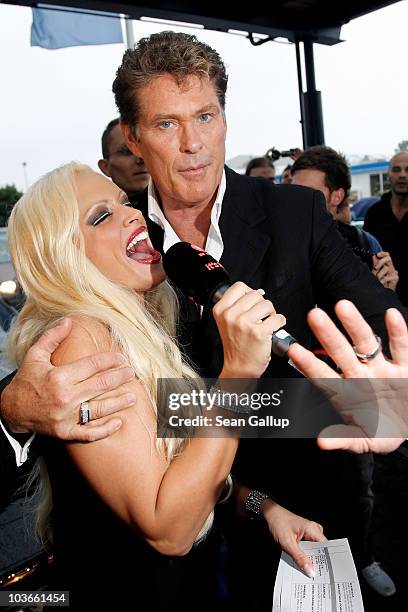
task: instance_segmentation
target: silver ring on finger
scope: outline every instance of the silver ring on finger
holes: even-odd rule
[[[375,348],[370,352],[368,353],[364,353],[358,352],[356,346],[352,347],[355,354],[361,363],[366,363],[371,360],[373,359],[381,352],[382,348],[382,341],[380,337],[376,335],[375,336],[375,337],[377,344]]]
[[[90,409],[89,402],[85,401],[80,404],[79,417],[79,421],[82,426],[90,421]]]

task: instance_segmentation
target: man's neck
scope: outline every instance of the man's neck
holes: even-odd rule
[[[218,188],[211,199],[200,203],[196,203],[189,206],[183,203],[174,203],[165,199],[160,199],[160,204],[164,214],[171,226],[182,241],[190,242],[202,248],[205,248],[208,234],[211,223],[211,214],[212,208],[216,199]]]
[[[393,191],[391,198],[391,208],[394,215],[398,221],[401,221],[405,214],[408,210],[408,194],[401,195],[395,194]]]

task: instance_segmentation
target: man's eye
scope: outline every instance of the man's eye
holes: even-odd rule
[[[204,113],[200,115],[199,118],[201,122],[207,122],[211,119],[211,115],[208,113]]]
[[[99,213],[91,220],[91,224],[94,226],[95,226],[102,222],[112,214],[111,212],[105,211],[106,212]]]
[[[165,120],[167,121],[163,121],[160,123],[160,127],[165,128],[163,129],[168,129],[173,126],[173,122],[169,120]]]

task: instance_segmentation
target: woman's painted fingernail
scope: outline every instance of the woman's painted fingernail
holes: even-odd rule
[[[309,578],[313,579],[316,577],[316,573],[312,566],[310,565],[305,565],[304,568],[304,570],[306,574]]]

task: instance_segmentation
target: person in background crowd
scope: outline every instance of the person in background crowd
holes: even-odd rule
[[[139,157],[134,155],[126,145],[120,128],[119,117],[109,122],[104,131],[101,139],[102,151],[102,158],[98,162],[98,168],[127,194],[131,202],[136,204],[140,195],[147,186],[149,179],[149,175],[143,160]]]
[[[275,181],[275,167],[272,161],[266,157],[252,158],[247,165],[245,173],[246,176],[262,177],[268,179],[274,183]]]
[[[408,152],[401,151],[395,154],[390,161],[388,174],[392,190],[382,195],[381,200],[368,209],[364,223],[364,229],[374,235],[381,243],[384,249],[389,251],[399,275],[399,279],[396,290],[401,301],[404,305],[408,305],[408,251],[407,247],[408,225]]]
[[[307,149],[294,163],[292,168],[293,184],[319,189],[325,197],[327,209],[336,222],[340,232],[361,259],[369,265],[376,262],[384,264],[381,269],[373,268],[373,272],[385,287],[395,290],[398,279],[398,274],[393,266],[388,253],[384,253],[375,239],[370,242],[363,229],[350,225],[351,216],[347,197],[351,186],[350,172],[346,159],[330,147],[318,145]],[[386,596],[393,595],[396,590],[394,582],[372,557],[369,542],[371,521],[374,505],[374,494],[372,490],[374,467],[374,459],[371,452],[355,458],[355,468],[359,473],[361,481],[361,491],[358,508],[362,519],[356,522],[358,529],[354,542],[353,552],[362,574],[370,585],[380,594]],[[331,309],[319,304],[324,309],[331,313]]]
[[[325,197],[327,209],[337,223],[338,228],[340,232],[364,262],[368,264],[373,273],[384,286],[395,291],[398,281],[398,273],[393,264],[390,253],[383,251],[378,241],[375,237],[356,226],[350,226],[351,218],[347,196],[351,186],[350,171],[346,160],[343,156],[327,146],[317,145],[306,150],[294,163],[292,167],[293,184],[307,186],[320,190]]]
[[[280,184],[291,184],[292,182],[292,175],[291,171],[292,165],[290,164],[284,168],[280,180]]]

